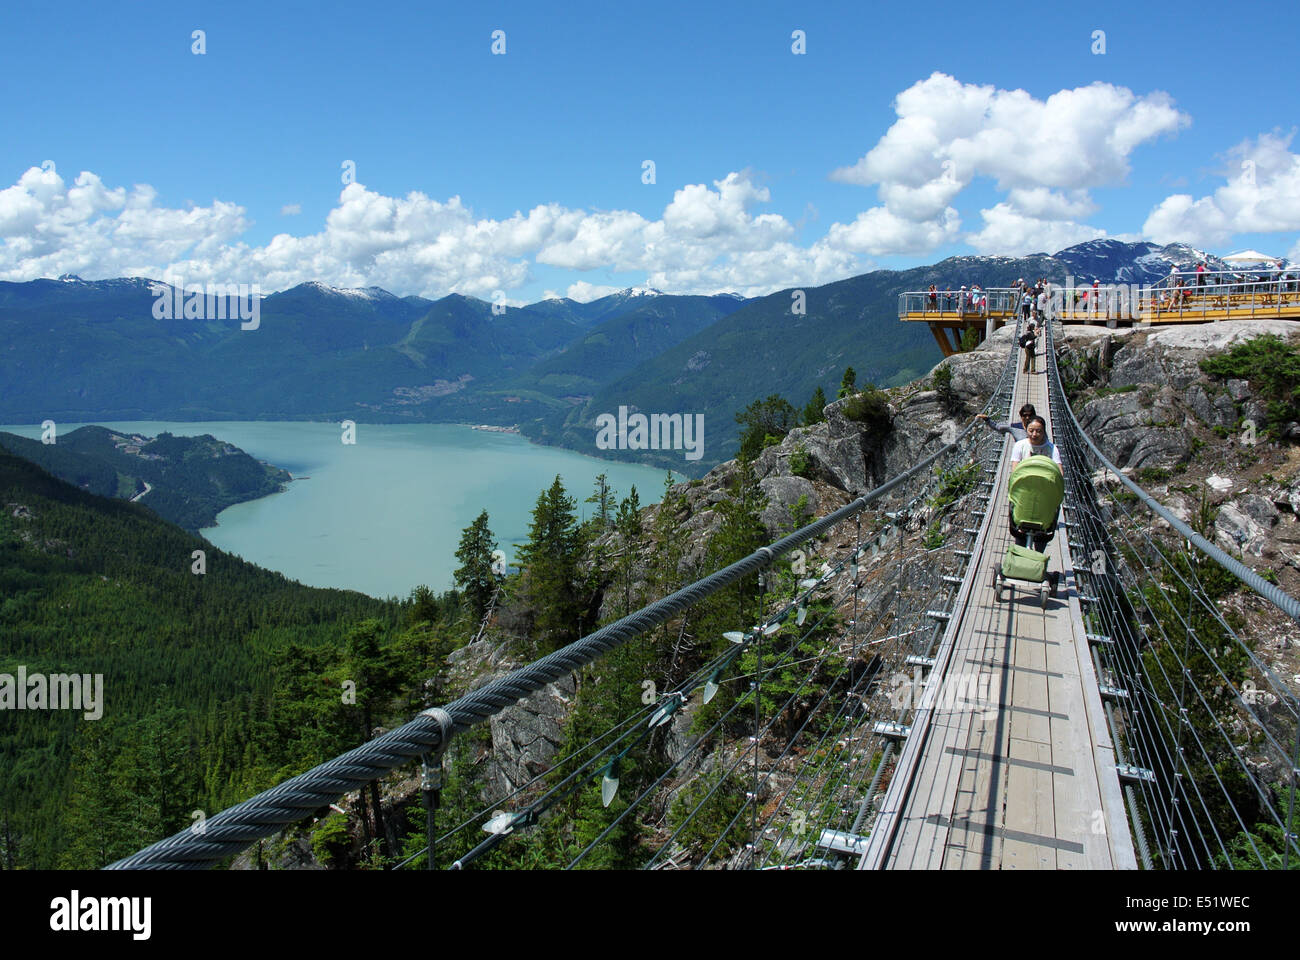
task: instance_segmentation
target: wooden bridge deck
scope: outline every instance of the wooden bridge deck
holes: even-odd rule
[[[983,529],[971,559],[976,573],[964,583],[931,676],[944,678],[928,684],[859,867],[866,869],[1136,869],[1136,865],[1114,759],[1077,596],[1065,527],[1059,528],[1048,549],[1049,569],[1063,571],[1057,597],[1041,607],[1038,593],[1020,585],[1007,603],[995,601],[990,572],[1011,542],[1006,519],[1010,443],[1007,438]],[[1051,424],[1045,375],[1019,373],[1012,410],[1030,402]]]

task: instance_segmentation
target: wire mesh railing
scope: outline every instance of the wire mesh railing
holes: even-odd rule
[[[1058,445],[1066,462],[1066,516],[1074,568],[1081,587],[1084,616],[1135,838],[1144,867],[1174,869],[1300,867],[1300,844],[1296,836],[1300,748],[1300,698],[1268,661],[1270,648],[1293,643],[1300,604],[1204,538],[1211,518],[1206,504],[1197,518],[1201,531],[1175,517],[1111,463],[1079,426],[1064,396],[1049,329],[1049,381]]]
[[[950,315],[973,318],[992,316],[1009,316],[1019,314],[1024,292],[1017,288],[992,287],[986,288],[974,287],[955,290],[909,291],[898,294],[898,308],[899,316],[915,314]]]

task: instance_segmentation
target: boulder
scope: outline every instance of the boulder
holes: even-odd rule
[[[1262,556],[1269,543],[1269,529],[1253,518],[1240,501],[1233,500],[1224,504],[1219,510],[1215,520],[1215,542],[1222,548],[1231,553],[1249,554],[1258,557]]]
[[[1183,398],[1186,405],[1199,420],[1207,426],[1233,428],[1237,421],[1236,408],[1229,394],[1221,392],[1210,393],[1202,383],[1193,383],[1186,391]]]
[[[1206,485],[1217,492],[1224,493],[1232,489],[1234,483],[1231,478],[1211,474],[1205,481]]]
[[[1280,516],[1279,511],[1270,499],[1260,495],[1250,494],[1242,497],[1237,501],[1247,514],[1263,527],[1270,528],[1277,524]]]
[[[494,715],[490,719],[493,753],[488,776],[499,796],[510,792],[549,768],[551,759],[564,743],[564,722],[571,708],[575,687],[571,676],[551,684]]]
[[[759,482],[759,487],[769,500],[760,517],[773,539],[794,528],[791,508],[803,497],[807,497],[803,523],[818,515],[818,499],[813,483],[802,477],[777,477],[769,476]]]

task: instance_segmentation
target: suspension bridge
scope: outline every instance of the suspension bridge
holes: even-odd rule
[[[422,763],[428,832],[422,850],[393,866],[467,869],[502,845],[525,844],[562,805],[585,793],[608,808],[604,829],[564,857],[569,867],[592,865],[591,854],[635,822],[645,868],[818,869],[1289,869],[1300,865],[1300,699],[1270,665],[1256,625],[1267,621],[1294,639],[1300,603],[1212,544],[1126,477],[1079,427],[1063,389],[1048,323],[1044,373],[1023,373],[1012,345],[985,411],[1008,420],[1028,400],[1045,416],[1064,462],[1065,500],[1048,567],[1062,574],[1054,596],[995,587],[989,571],[1007,548],[1008,440],[973,423],[916,465],[811,524],[567,646],[213,817],[109,866],[113,869],[212,867],[400,767]],[[553,757],[545,770],[456,824],[436,822],[444,754],[458,735],[665,624],[684,627],[693,607],[722,588],[756,578],[762,600],[753,623],[737,622],[722,647],[581,747]],[[1220,601],[1233,577],[1242,583],[1232,609]]]

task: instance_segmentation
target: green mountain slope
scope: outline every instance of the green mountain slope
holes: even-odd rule
[[[215,810],[270,780],[274,771],[295,759],[259,730],[275,680],[274,670],[291,643],[314,649],[339,648],[350,626],[366,618],[396,623],[398,606],[349,591],[310,589],[233,557],[134,504],[95,496],[61,481],[25,460],[0,450],[0,674],[102,674],[102,716],[94,721],[70,710],[0,711],[0,806],[4,852],[20,866],[99,865],[188,824],[192,809]],[[206,573],[192,573],[197,549],[206,553]],[[132,783],[148,787],[128,804]]]
[[[238,449],[207,434],[199,437],[177,437],[165,432],[156,438],[123,435],[100,426],[84,426],[61,436],[52,445],[8,433],[0,433],[0,447],[33,462],[65,481],[101,496],[129,499],[139,496],[139,502],[163,518],[193,532],[216,523],[216,514],[230,505],[278,492],[292,478],[286,471],[260,462]]]
[[[792,314],[792,291],[786,290],[751,302],[594,392],[589,400],[521,423],[521,432],[534,439],[596,454],[596,417],[606,413],[616,415],[620,406],[646,413],[703,414],[705,443],[702,459],[691,463],[678,451],[599,451],[605,455],[699,473],[736,455],[738,431],[734,415],[754,400],[778,392],[801,409],[818,385],[833,399],[845,367],[855,367],[858,385],[896,386],[921,376],[942,357],[925,323],[902,323],[897,316],[897,294],[925,288],[931,283],[953,288],[978,282],[985,286],[1006,286],[1020,277],[1063,279],[1061,263],[1047,257],[1011,258],[963,257],[908,271],[880,271],[806,290],[806,314]]]

